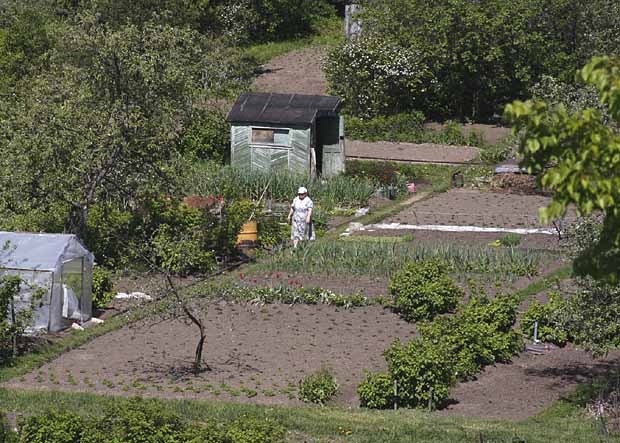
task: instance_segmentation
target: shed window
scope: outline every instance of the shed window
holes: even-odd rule
[[[263,143],[289,146],[289,131],[281,129],[274,129],[252,128],[252,143]]]

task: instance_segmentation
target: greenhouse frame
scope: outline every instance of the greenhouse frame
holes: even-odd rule
[[[52,234],[0,232],[0,276],[19,276],[22,281],[19,294],[14,299],[15,309],[19,311],[33,307],[32,331],[58,332],[70,326],[75,322],[83,323],[91,319],[92,313],[92,273],[94,262],[94,256],[82,244],[77,236],[69,234]],[[33,300],[36,293],[37,299]]]

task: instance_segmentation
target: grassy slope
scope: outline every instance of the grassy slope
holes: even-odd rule
[[[413,410],[386,411],[350,410],[331,408],[300,408],[247,405],[208,401],[170,400],[156,400],[166,408],[192,421],[203,422],[209,419],[227,421],[244,415],[257,418],[268,417],[277,420],[286,426],[289,432],[288,441],[380,443],[441,442],[478,442],[482,433],[485,442],[548,442],[559,441],[582,442],[611,441],[602,438],[595,423],[578,416],[578,401],[572,399],[559,402],[554,412],[519,423],[437,416]],[[0,403],[5,410],[27,414],[36,413],[47,408],[63,407],[82,413],[99,413],[108,403],[125,400],[113,397],[71,393],[10,391],[0,389]]]

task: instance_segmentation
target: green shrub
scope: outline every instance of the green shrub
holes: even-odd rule
[[[326,368],[323,368],[305,377],[300,383],[299,388],[299,397],[303,402],[312,403],[323,405],[333,396],[337,393],[339,387],[332,371]]]
[[[523,347],[522,339],[512,328],[516,319],[517,300],[513,297],[499,296],[490,301],[486,296],[473,296],[470,301],[459,310],[455,316],[445,316],[438,318],[431,322],[419,325],[420,334],[423,340],[443,346],[447,349],[452,359],[456,376],[461,379],[467,379],[476,376],[484,366],[501,362],[509,362],[513,355],[521,351]]]
[[[0,366],[2,366],[13,357],[16,357],[20,349],[21,340],[24,336],[27,329],[31,324],[34,307],[44,293],[40,288],[32,287],[33,293],[29,304],[20,306],[15,303],[15,298],[20,294],[20,289],[25,283],[17,276],[4,275],[0,277]]]
[[[268,419],[261,420],[257,419],[244,418],[234,421],[229,425],[225,435],[230,440],[223,440],[222,443],[226,443],[229,441],[232,443],[273,443],[281,441],[284,437],[286,433],[284,427],[273,421]]]
[[[159,403],[135,398],[128,401],[117,402],[107,407],[102,417],[92,417],[86,423],[87,427],[79,443],[101,443],[105,442],[146,443],[183,442],[189,441],[185,437],[188,426],[179,416],[164,409]]]
[[[106,307],[111,302],[115,295],[113,290],[112,273],[105,269],[98,266],[93,267],[92,282],[92,298],[93,308],[102,309]]]
[[[269,419],[254,419],[244,417],[228,423],[210,423],[203,427],[192,426],[175,413],[167,411],[159,402],[137,399],[118,401],[107,407],[102,416],[94,416],[83,418],[72,412],[50,411],[38,416],[28,417],[21,426],[19,434],[20,442],[25,443],[201,443],[273,443],[283,440],[286,428]]]
[[[359,385],[357,390],[360,400],[360,406],[375,409],[386,409],[391,408],[394,404],[393,385],[394,385],[392,377],[387,373],[370,373],[363,382]]]
[[[552,343],[563,347],[569,339],[569,334],[561,320],[563,313],[566,308],[566,302],[557,291],[549,294],[549,300],[545,305],[537,301],[533,301],[521,319],[520,328],[524,335],[529,338],[534,338],[534,326],[536,321],[538,321],[538,339],[543,342]]]
[[[517,246],[521,243],[522,237],[521,235],[514,233],[509,233],[504,236],[504,237],[500,239],[500,244],[503,246],[509,247],[513,247]]]
[[[129,211],[120,209],[108,204],[96,204],[89,209],[85,236],[84,240],[86,245],[95,256],[98,263],[111,268],[124,265],[126,260],[126,256],[131,243],[132,232],[137,222],[133,214]]]
[[[413,180],[417,178],[417,171],[420,165],[414,165],[410,164],[384,161],[350,160],[346,162],[346,176],[366,178],[384,185],[397,184],[400,178],[407,180]]]
[[[377,116],[373,118],[363,119],[352,116],[346,116],[346,127],[347,137],[354,140],[373,141],[389,141],[414,142],[422,138],[425,131],[423,126],[425,119],[424,113],[416,111],[412,112],[398,114],[387,116]]]
[[[388,366],[390,377],[397,382],[397,401],[399,406],[410,407],[428,407],[435,408],[441,405],[448,397],[451,387],[455,382],[455,371],[450,352],[444,344],[421,339],[414,339],[403,345],[398,341],[392,344],[385,352],[385,356]]]
[[[393,379],[397,382],[397,401],[399,405],[410,407],[429,407],[437,407],[448,398],[450,388],[457,379],[465,380],[475,376],[486,365],[508,361],[523,348],[522,339],[512,328],[516,319],[518,300],[514,297],[499,296],[491,301],[485,296],[475,296],[454,315],[437,317],[432,321],[418,325],[420,336],[404,345],[397,341],[385,351],[385,357],[388,364],[388,374],[371,374],[358,388],[361,405],[378,409],[388,407],[393,400]]]
[[[260,247],[267,249],[272,249],[286,242],[290,235],[290,227],[285,224],[281,224],[281,220],[285,220],[275,217],[258,217],[258,243]]]
[[[448,274],[447,267],[444,262],[433,259],[407,263],[402,270],[396,273],[390,281],[389,292],[394,298],[394,306],[405,320],[410,321],[428,320],[439,314],[447,312],[455,308],[458,302],[463,296],[463,290],[457,286]]]
[[[226,114],[222,111],[216,108],[199,112],[193,120],[191,125],[185,132],[181,140],[181,146],[184,153],[192,155],[199,159],[206,160],[213,160],[222,164],[228,155],[230,142],[230,126],[226,119]]]
[[[20,442],[25,443],[83,443],[82,436],[85,429],[85,422],[79,415],[73,412],[63,411],[49,411],[37,416],[33,416],[29,417],[21,424],[19,433],[20,437]],[[94,443],[96,440],[89,440]]]
[[[482,2],[458,1],[429,3],[419,0],[392,0],[388,2],[365,2],[360,19],[364,24],[363,37],[346,42],[329,53],[326,69],[328,81],[334,93],[344,98],[350,112],[363,117],[380,114],[402,112],[414,109],[421,110],[428,116],[458,117],[480,120],[497,117],[506,102],[528,96],[528,88],[545,74],[574,79],[574,73],[581,65],[577,62],[583,50],[590,55],[584,58],[589,61],[593,53],[612,53],[614,26],[618,21],[608,2],[583,2],[570,4],[571,11],[566,10],[568,3],[564,1],[532,2],[508,2],[496,0]],[[564,37],[579,28],[577,46]],[[597,27],[588,23],[587,15],[599,18]],[[587,47],[582,44],[592,39],[591,35],[597,35],[597,41]],[[576,29],[574,21],[564,19],[568,16],[578,17]],[[605,46],[608,50],[592,50]]]
[[[158,262],[162,268],[172,273],[183,276],[193,273],[204,273],[213,270],[216,266],[215,257],[213,251],[206,250],[205,237],[203,233],[199,231],[189,232],[179,232],[177,227],[166,224],[160,226],[152,243]]]
[[[324,69],[331,88],[335,94],[344,98],[347,111],[354,115],[365,118],[409,111],[418,109],[416,97],[421,96],[431,77],[428,66],[423,62],[424,58],[417,48],[408,48],[379,37],[369,35],[356,39],[348,40],[332,50],[329,54],[329,60]]]

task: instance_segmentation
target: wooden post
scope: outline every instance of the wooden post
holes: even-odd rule
[[[394,410],[397,410],[398,408],[398,389],[397,380],[394,380],[393,388],[394,398]]]

